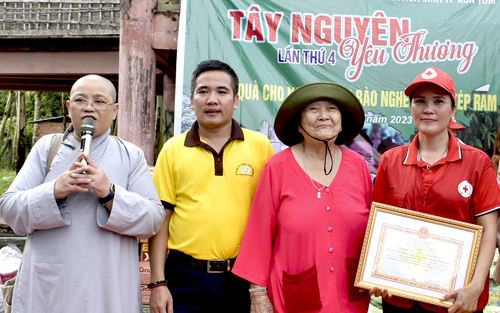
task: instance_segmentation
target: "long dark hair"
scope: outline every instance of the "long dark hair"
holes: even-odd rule
[[[494,150],[493,153],[497,155],[500,155],[500,128],[499,126],[495,140],[494,146]]]

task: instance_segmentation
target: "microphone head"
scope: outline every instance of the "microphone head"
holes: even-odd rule
[[[81,136],[83,136],[87,134],[93,135],[95,131],[95,121],[93,118],[89,117],[83,119],[81,127]]]

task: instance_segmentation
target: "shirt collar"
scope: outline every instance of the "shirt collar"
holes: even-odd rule
[[[462,159],[462,151],[461,144],[453,134],[448,130],[448,136],[449,134],[450,141],[447,154],[443,159],[447,162],[454,162]],[[409,146],[405,160],[404,159],[403,164],[408,165],[417,165],[420,160],[419,156],[418,147],[418,142],[419,134],[418,132]]]
[[[195,121],[192,126],[188,133],[187,133],[184,145],[187,147],[191,147],[200,146],[201,144],[200,136],[198,131],[199,127],[198,121]],[[236,120],[232,119],[232,127],[230,140],[244,140],[244,135],[242,129],[238,123],[237,124]]]
[[[74,148],[79,148],[80,142],[74,136],[74,127],[72,123],[71,123],[69,127],[66,130],[63,136],[62,141],[64,143]],[[92,148],[96,148],[98,144],[99,144],[105,140],[109,135],[111,130],[109,128],[104,134],[98,137],[93,137],[92,142]],[[73,133],[72,135],[74,140],[72,140],[68,137],[72,132]]]

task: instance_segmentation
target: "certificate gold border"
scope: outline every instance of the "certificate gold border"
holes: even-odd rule
[[[399,227],[392,225],[387,225],[383,224],[382,227],[383,229],[376,259],[376,263],[372,275],[376,277],[391,280],[397,280],[397,281],[407,285],[418,286],[428,290],[430,290],[447,293],[452,292],[455,288],[456,281],[459,265],[459,259],[464,245],[462,241],[454,240],[446,238],[439,236],[427,234],[425,237],[433,239],[439,241],[445,241],[456,244],[459,248],[457,249],[453,269],[453,273],[452,278],[449,279],[448,284],[449,284],[448,288],[445,288],[437,286],[433,286],[426,284],[412,281],[407,279],[391,276],[378,271],[379,265],[381,260],[381,256],[383,251],[384,242],[387,235],[386,230],[389,229],[395,230],[419,236],[418,231],[414,231],[403,227]]]
[[[358,267],[355,282],[355,286],[360,288],[369,289],[376,287],[387,289],[393,296],[397,296],[448,308],[453,305],[453,301],[442,301],[438,298],[430,296],[426,294],[405,290],[401,288],[392,287],[361,280],[364,275],[366,268],[366,261],[368,253],[372,249],[378,249],[378,242],[372,242],[372,235],[374,231],[374,227],[378,212],[384,212],[409,218],[423,221],[473,233],[473,237],[471,245],[471,249],[466,268],[465,285],[469,284],[472,279],[477,261],[482,233],[483,227],[479,225],[472,224],[450,219],[388,205],[380,203],[373,202],[370,213]],[[415,288],[425,290],[426,286],[411,286]],[[454,290],[462,287],[457,285]],[[464,251],[461,253],[469,253],[469,251]],[[395,279],[393,281],[397,282],[401,280]]]

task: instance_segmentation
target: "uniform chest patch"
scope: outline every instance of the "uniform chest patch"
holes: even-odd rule
[[[252,178],[254,174],[254,170],[251,164],[243,163],[238,166],[235,173],[236,175],[245,176],[252,176]]]
[[[466,180],[465,180],[458,185],[458,190],[461,195],[465,198],[466,198],[470,197],[473,191],[473,188],[471,184]]]

